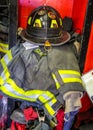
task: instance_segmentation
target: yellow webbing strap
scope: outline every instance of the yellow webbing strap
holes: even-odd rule
[[[42,52],[40,48],[38,48],[33,51],[41,57],[46,55],[46,53]]]

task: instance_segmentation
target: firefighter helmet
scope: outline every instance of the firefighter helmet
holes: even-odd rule
[[[21,35],[24,40],[29,41],[32,43],[38,43],[40,45],[44,45],[45,42],[48,41],[54,46],[58,46],[63,44],[70,40],[70,34],[67,32],[62,30],[62,19],[60,15],[53,7],[47,6],[41,6],[33,10],[31,14],[30,14],[28,18],[27,25],[26,29],[21,32]]]

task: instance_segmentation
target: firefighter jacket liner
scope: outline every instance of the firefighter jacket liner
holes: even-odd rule
[[[64,104],[63,96],[66,92],[71,91],[84,91],[84,90],[82,86],[81,76],[80,74],[78,65],[77,60],[73,51],[71,47],[66,44],[62,46],[58,47],[54,47],[49,51],[47,53],[43,53],[39,47],[37,46],[30,48],[31,47],[26,48],[26,43],[20,44],[18,44],[8,51],[6,55],[1,59],[0,64],[0,89],[2,93],[12,98],[24,100],[32,102],[36,102],[40,104],[44,109],[47,115],[51,116],[50,117],[50,118],[54,116],[59,108]]]

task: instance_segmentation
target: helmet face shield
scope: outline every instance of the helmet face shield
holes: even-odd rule
[[[70,35],[66,32],[62,31],[62,18],[61,18],[59,13],[53,8],[49,6],[39,6],[41,7],[37,8],[34,10],[32,12],[29,16],[28,18],[27,27],[25,31],[23,33],[22,31],[22,36],[25,40],[29,40],[35,43],[38,43],[40,45],[44,45],[45,41],[48,40],[53,45],[58,45],[62,42],[66,42],[70,39]],[[65,41],[63,41],[64,37],[64,35],[66,35],[65,38],[66,38]]]

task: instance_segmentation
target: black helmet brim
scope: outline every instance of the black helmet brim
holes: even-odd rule
[[[26,29],[25,29],[23,30],[22,30],[21,34],[20,34],[23,40],[27,41],[33,44],[39,45],[40,46],[44,46],[45,42],[48,40],[51,44],[53,46],[58,46],[62,45],[66,43],[70,40],[71,37],[69,33],[65,31],[62,31],[62,35],[59,37],[45,38],[36,37],[32,36],[27,33]]]

